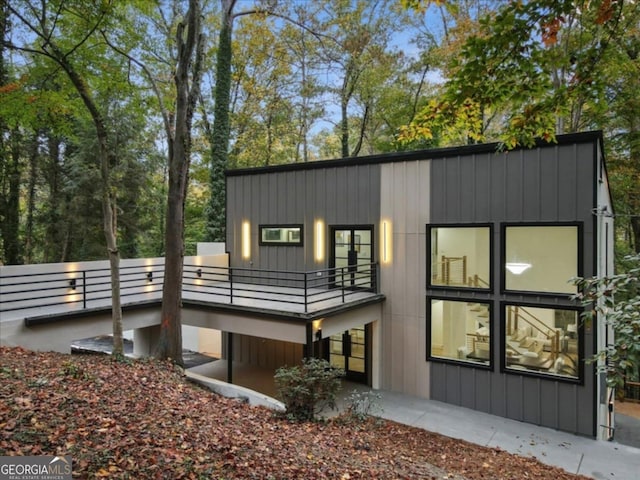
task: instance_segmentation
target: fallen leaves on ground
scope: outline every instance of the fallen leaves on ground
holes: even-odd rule
[[[120,362],[105,356],[40,353],[18,348],[0,347],[0,455],[72,455],[74,478],[175,479],[486,479],[587,479],[543,464],[534,459],[517,456],[495,448],[487,448],[385,420],[372,419],[362,424],[333,420],[323,422],[296,424],[279,417],[269,410],[222,397],[187,381],[180,370],[168,362],[145,360]]]

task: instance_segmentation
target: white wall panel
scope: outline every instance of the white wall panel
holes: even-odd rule
[[[429,162],[425,160],[381,164],[380,205],[380,217],[390,221],[393,234],[392,260],[390,265],[381,264],[381,290],[387,297],[384,308],[384,316],[381,327],[382,345],[382,387],[415,395],[429,396],[429,381],[428,366],[425,360],[425,305],[424,298],[426,279],[425,251],[426,245],[426,226],[429,214]]]

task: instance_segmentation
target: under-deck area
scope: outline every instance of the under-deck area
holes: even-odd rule
[[[372,357],[372,344],[379,348],[379,323],[384,295],[377,292],[376,264],[355,267],[345,267],[306,272],[266,271],[228,268],[225,255],[218,258],[196,257],[197,263],[185,263],[182,287],[182,325],[218,332],[222,335],[222,359],[210,364],[208,376],[249,386],[268,394],[274,394],[273,373],[278,366],[296,364],[306,356],[328,356],[330,337],[339,338],[351,329],[368,325],[368,359]],[[82,269],[65,270],[67,263],[42,267],[3,267],[0,277],[1,341],[3,345],[18,345],[35,350],[69,351],[73,340],[110,334],[112,330],[110,270],[85,264]],[[133,332],[134,356],[151,355],[159,337],[161,318],[161,304],[164,272],[162,264],[139,260],[137,265],[123,265],[120,274],[123,330]],[[378,383],[378,366],[371,367],[371,362],[367,369],[367,383]],[[254,385],[254,378],[269,379],[268,385]],[[245,372],[249,372],[250,379],[244,379]]]

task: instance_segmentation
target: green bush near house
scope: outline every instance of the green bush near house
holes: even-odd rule
[[[617,389],[618,393],[623,394],[626,381],[638,381],[640,377],[640,254],[626,256],[621,263],[625,271],[616,275],[597,278],[578,278],[573,280],[581,292],[573,297],[580,301],[587,309],[582,315],[585,320],[593,325],[596,315],[600,315],[608,326],[613,327],[614,339],[602,350],[596,353],[590,360],[597,363],[598,372],[606,373],[608,386]]]
[[[301,365],[292,367],[282,367],[277,369],[274,377],[278,395],[285,405],[287,417],[292,420],[302,422],[315,420],[318,414],[326,408],[336,409],[336,396],[341,387],[341,379],[344,375],[344,370],[332,368],[326,360],[314,358],[305,358]]]

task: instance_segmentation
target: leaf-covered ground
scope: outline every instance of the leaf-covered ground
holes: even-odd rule
[[[0,348],[0,455],[72,455],[74,478],[168,479],[431,479],[571,479],[586,478],[496,449],[482,447],[393,422],[378,420],[361,424],[347,423],[338,419],[319,423],[293,424],[266,410],[221,397],[188,382],[179,370],[167,362],[145,361],[117,362],[106,356],[37,353],[18,348]]]

